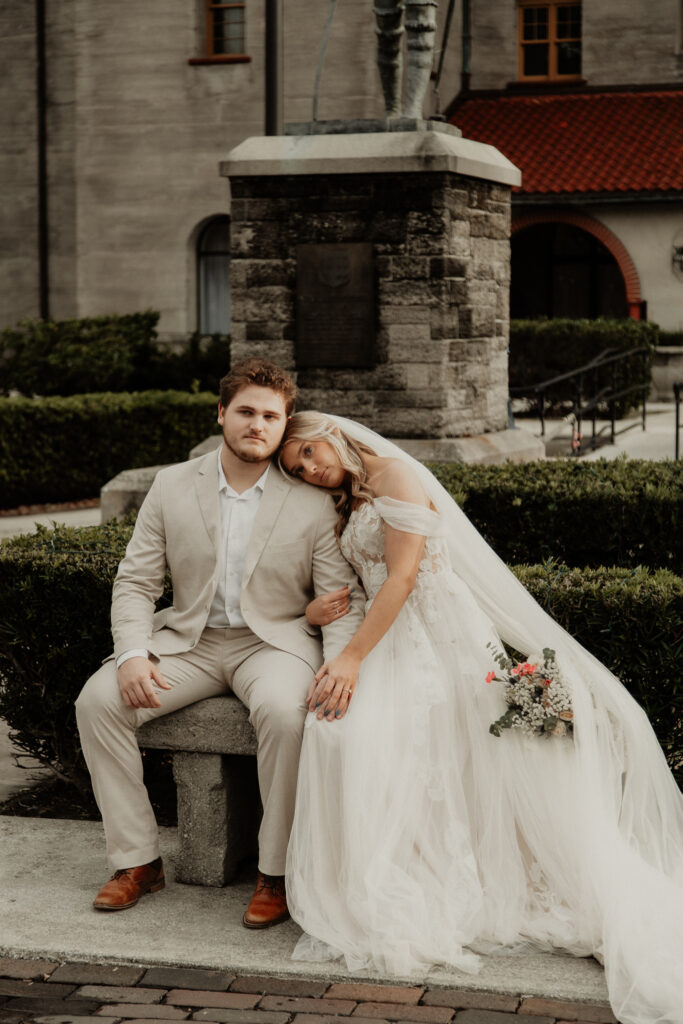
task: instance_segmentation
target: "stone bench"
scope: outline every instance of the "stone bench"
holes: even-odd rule
[[[261,812],[256,766],[256,737],[248,718],[248,711],[236,697],[230,695],[206,699],[147,723],[137,731],[140,747],[173,751],[173,773],[177,788],[179,853],[176,865],[176,879],[181,882],[209,886],[223,886],[234,878],[239,862],[257,852],[257,835]]]

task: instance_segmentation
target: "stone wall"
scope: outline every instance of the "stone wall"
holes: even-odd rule
[[[0,0],[0,59],[3,77],[3,101],[0,105],[0,133],[2,140],[0,155],[0,203],[1,217],[0,240],[0,328],[30,313],[39,315],[38,212],[37,186],[38,180],[36,81],[35,54],[35,21],[33,4],[17,4],[15,0]]]
[[[232,233],[233,359],[258,354],[295,369],[296,243],[372,242],[377,279],[376,366],[366,370],[298,369],[299,408],[319,408],[356,418],[388,436],[444,438],[504,429],[507,422],[507,372],[510,188],[456,174],[427,172],[404,174],[357,174],[231,177],[233,229]]]

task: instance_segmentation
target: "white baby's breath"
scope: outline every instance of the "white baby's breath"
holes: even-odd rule
[[[498,737],[505,728],[518,728],[529,735],[562,736],[570,734],[573,729],[573,711],[571,697],[565,681],[557,664],[555,651],[546,647],[540,655],[533,655],[525,662],[516,663],[503,651],[491,644],[487,644],[501,670],[499,677],[494,670],[487,675],[486,683],[497,682],[503,684],[503,694],[509,709],[496,721],[491,724],[489,732]]]

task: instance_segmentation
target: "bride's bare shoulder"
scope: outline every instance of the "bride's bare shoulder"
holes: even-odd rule
[[[398,500],[426,506],[430,504],[429,499],[417,475],[410,466],[395,458],[378,458],[373,468],[372,476],[368,481],[376,498],[386,497]]]

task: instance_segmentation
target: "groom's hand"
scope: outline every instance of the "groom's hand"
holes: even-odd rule
[[[127,658],[117,670],[117,680],[124,703],[129,707],[134,709],[143,708],[158,708],[162,706],[155,689],[155,685],[162,689],[172,689],[170,685],[163,677],[157,666],[149,658],[139,657]]]

